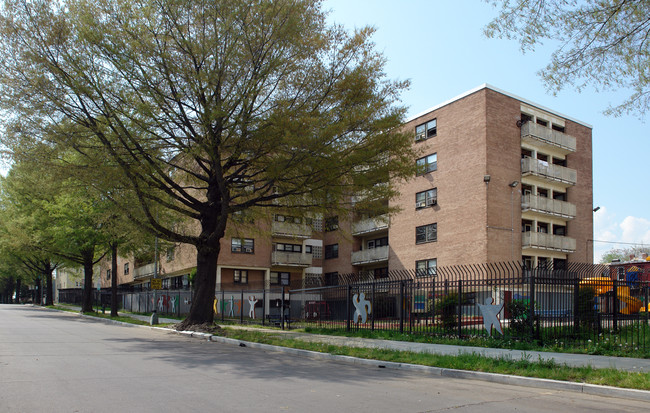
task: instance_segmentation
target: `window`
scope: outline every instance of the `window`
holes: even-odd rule
[[[564,133],[565,132],[565,128],[562,126],[554,124],[552,124],[552,129],[556,131]]]
[[[415,141],[421,141],[436,136],[437,132],[437,118],[430,121],[420,125],[416,126],[416,132]]]
[[[416,244],[418,244],[437,241],[437,223],[421,226],[416,227]]]
[[[548,122],[544,120],[537,118],[536,123],[542,126],[548,127],[546,126],[548,126]]]
[[[325,286],[334,286],[339,285],[338,276],[338,272],[330,272],[324,274],[324,280]]]
[[[241,270],[235,269],[234,272],[234,283],[241,284],[247,284],[248,282],[248,271],[246,270]]]
[[[325,225],[325,231],[328,231],[326,232],[337,230],[339,227],[339,223],[338,216],[334,216],[332,217],[326,218],[324,223]]]
[[[273,270],[270,274],[270,284],[273,285],[279,285],[281,284],[281,280],[285,280],[288,282],[290,279],[290,273],[288,272],[273,272]]]
[[[106,272],[106,279],[109,280],[111,279],[111,271],[109,268]]]
[[[167,261],[173,261],[175,256],[175,247],[172,246],[166,250],[166,257]]]
[[[372,240],[367,241],[367,248],[370,249],[377,248],[388,245],[388,237],[384,237],[376,239]]]
[[[437,258],[432,259],[422,260],[416,261],[416,276],[420,277],[431,276],[437,276]]]
[[[625,268],[623,267],[618,267],[617,270],[617,276],[618,280],[623,281],[625,281]]]
[[[437,188],[433,188],[433,189],[421,192],[416,193],[416,209],[426,208],[437,204]]]
[[[124,264],[124,275],[129,274],[130,268],[129,269],[129,264],[128,262]]]
[[[286,252],[301,253],[302,251],[302,245],[296,244],[275,243],[274,247],[276,251],[282,251]]]
[[[254,254],[254,239],[238,238],[231,238],[231,252],[236,253],[241,253]]]
[[[416,161],[417,168],[418,170],[417,175],[421,175],[437,170],[437,153],[435,153],[422,158],[421,158]]]
[[[380,267],[382,268],[377,268],[373,270],[375,280],[376,279],[387,278],[388,276],[388,267]]]
[[[330,245],[326,245],[325,248],[325,259],[329,259],[338,258],[338,244],[332,244]]]
[[[312,245],[305,245],[305,253],[310,254],[312,254]]]
[[[280,216],[279,214],[274,216],[274,220],[278,222],[288,222],[298,224],[302,224],[302,218],[293,216],[281,215]]]

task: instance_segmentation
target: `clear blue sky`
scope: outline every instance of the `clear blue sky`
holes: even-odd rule
[[[626,246],[601,242],[606,241],[650,244],[650,215],[645,162],[650,154],[650,143],[646,131],[647,124],[635,116],[607,117],[602,112],[611,104],[620,104],[629,93],[624,90],[613,92],[597,92],[591,87],[579,92],[569,88],[553,96],[546,91],[537,73],[549,60],[553,45],[549,43],[532,53],[522,54],[516,41],[486,39],[481,30],[496,14],[496,10],[482,0],[433,1],[339,0],[324,1],[324,9],[330,10],[330,21],[343,25],[349,30],[371,25],[377,30],[373,38],[377,48],[388,60],[386,69],[388,77],[395,79],[411,79],[411,88],[402,95],[402,102],[409,107],[409,117],[482,84],[487,83],[516,95],[593,125],[594,207],[601,206],[594,216],[595,260],[610,249]]]

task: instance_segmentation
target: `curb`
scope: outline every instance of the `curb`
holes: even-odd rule
[[[337,355],[306,350],[245,341],[218,336],[207,333],[188,331],[179,331],[168,328],[134,324],[76,313],[69,313],[106,323],[132,327],[139,327],[172,333],[191,338],[197,338],[213,342],[236,346],[241,346],[277,352],[314,359],[348,363],[349,364],[424,373],[429,375],[449,378],[479,380],[500,384],[530,387],[552,390],[568,391],[593,395],[639,400],[650,402],[650,391],[572,382],[510,375],[435,367],[404,363],[391,362]],[[42,309],[64,312],[63,310],[42,308]]]

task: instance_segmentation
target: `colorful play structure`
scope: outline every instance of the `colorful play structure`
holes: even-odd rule
[[[626,315],[638,313],[640,311],[646,311],[643,307],[643,300],[639,298],[632,296],[630,291],[630,287],[635,287],[636,283],[638,283],[638,274],[634,271],[629,271],[634,269],[634,266],[627,271],[625,286],[621,283],[617,285],[617,296],[619,303],[625,304],[620,308],[619,312]],[[608,277],[592,277],[583,279],[580,283],[581,286],[588,286],[594,288],[596,296],[600,298],[604,297],[609,293],[614,291],[614,283],[612,279]]]

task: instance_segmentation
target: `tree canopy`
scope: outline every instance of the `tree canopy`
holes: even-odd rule
[[[486,26],[485,32],[488,37],[515,39],[519,41],[522,51],[534,50],[536,46],[548,40],[559,42],[549,64],[539,72],[547,88],[554,93],[570,85],[580,90],[589,85],[605,89],[627,88],[633,92],[628,99],[616,106],[607,109],[606,113],[612,114],[633,113],[643,116],[650,106],[650,44],[647,39],[650,34],[650,1],[609,0],[589,0],[585,1],[553,0],[542,1],[532,0],[487,0],[500,10],[498,16]]]
[[[339,26],[328,26],[319,0],[193,1],[63,0],[7,0],[0,16],[0,103],[7,116],[5,137],[74,147],[79,153],[102,153],[119,172],[120,191],[104,193],[140,226],[170,241],[191,244],[197,248],[196,292],[187,324],[211,322],[219,242],[233,213],[285,206],[307,213],[342,210],[351,195],[364,191],[367,200],[396,195],[395,182],[415,172],[410,137],[398,131],[406,110],[396,103],[407,84],[386,79],[383,69],[385,60],[370,41],[372,29],[366,28],[349,33]],[[170,225],[170,215],[185,219],[185,225]],[[375,185],[392,177],[388,185]]]

